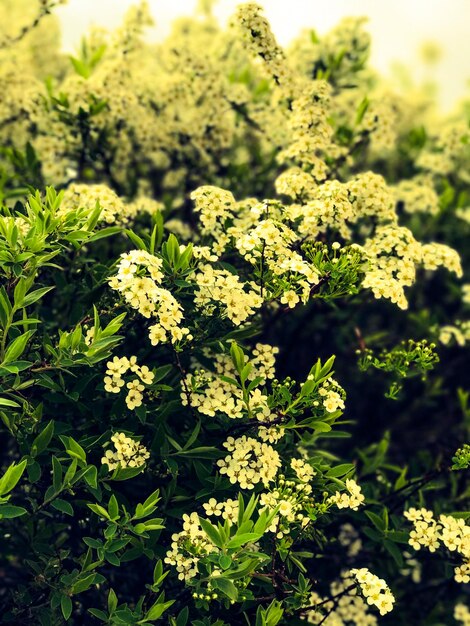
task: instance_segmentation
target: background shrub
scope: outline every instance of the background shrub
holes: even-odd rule
[[[313,624],[469,624],[465,584],[470,581],[468,514],[469,421],[468,359],[470,286],[462,280],[468,265],[468,165],[470,159],[468,113],[438,121],[426,96],[397,96],[367,65],[370,40],[361,19],[348,18],[322,38],[307,30],[286,51],[279,47],[259,6],[241,5],[228,28],[221,28],[208,10],[176,22],[169,39],[158,45],[144,43],[143,33],[150,20],[145,3],[135,7],[114,34],[95,30],[83,41],[79,56],[69,59],[59,52],[53,1],[4,3],[0,9],[8,28],[0,42],[0,70],[4,87],[0,110],[0,411],[3,455],[0,482],[1,609],[5,624],[167,624],[174,626]]]

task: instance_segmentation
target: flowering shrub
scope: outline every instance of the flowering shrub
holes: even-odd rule
[[[425,95],[396,94],[367,65],[370,41],[362,19],[348,18],[323,37],[306,30],[285,50],[279,46],[259,6],[241,4],[227,28],[219,27],[206,1],[195,17],[179,20],[163,44],[146,44],[143,35],[150,18],[145,3],[134,7],[116,33],[92,30],[75,58],[67,59],[58,49],[53,0],[5,0],[1,6],[0,69],[5,88],[0,110],[0,409],[3,451],[0,480],[1,613],[4,623],[205,626],[304,624],[339,626],[387,624],[470,624],[466,587],[470,574],[468,466],[470,411],[466,344],[470,337],[469,285],[461,280],[468,268],[470,135],[467,106],[454,118],[437,120]]]

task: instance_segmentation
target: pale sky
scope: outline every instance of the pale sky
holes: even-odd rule
[[[409,68],[417,80],[425,80],[431,76],[429,68],[424,68],[420,62],[419,51],[423,43],[432,40],[439,44],[443,51],[442,59],[431,72],[439,85],[441,105],[448,110],[465,94],[470,94],[469,82],[470,78],[470,0],[257,0],[265,8],[265,12],[280,43],[288,43],[302,28],[311,27],[321,34],[336,24],[342,17],[350,15],[366,15],[369,19],[369,30],[372,35],[372,65],[384,73],[388,73],[392,64],[397,61]],[[91,23],[112,28],[118,26],[127,8],[133,4],[134,0],[68,0],[68,4],[59,8],[57,12],[62,21],[65,50],[72,51]],[[198,0],[148,0],[157,26],[151,32],[152,38],[162,39],[168,32],[172,21],[175,17],[192,14]],[[233,12],[240,0],[219,0],[214,13],[224,22]]]

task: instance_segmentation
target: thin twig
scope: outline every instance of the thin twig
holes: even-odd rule
[[[63,0],[40,0],[40,8],[38,14],[31,23],[24,26],[16,36],[10,37],[7,36],[4,40],[0,42],[0,49],[6,48],[22,40],[25,36],[39,25],[43,18],[50,14],[52,9],[61,4],[63,4]]]

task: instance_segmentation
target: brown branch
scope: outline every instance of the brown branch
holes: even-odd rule
[[[315,610],[324,605],[330,602],[334,602],[334,607],[329,611],[323,619],[318,625],[322,624],[335,608],[340,598],[347,594],[351,591],[356,588],[356,583],[352,583],[351,585],[340,592],[321,601],[312,606],[301,608],[299,612],[305,612]]]

